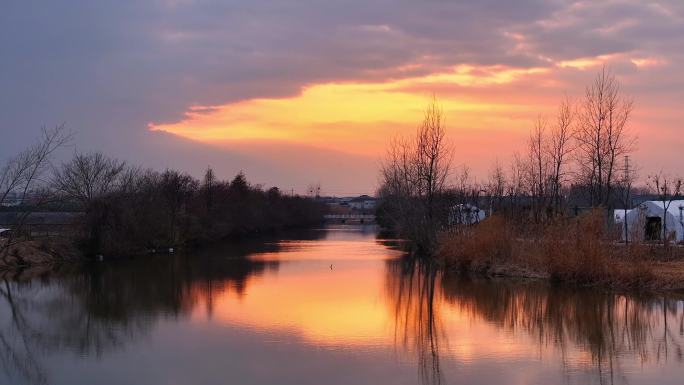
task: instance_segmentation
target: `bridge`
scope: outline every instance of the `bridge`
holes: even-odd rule
[[[328,214],[323,216],[326,222],[334,223],[351,224],[356,224],[354,223],[363,224],[370,224],[375,223],[376,219],[376,215],[366,214]]]

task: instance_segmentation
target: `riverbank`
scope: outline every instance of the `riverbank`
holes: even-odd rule
[[[628,274],[618,273],[607,275],[599,279],[584,280],[572,279],[563,279],[544,269],[535,269],[526,264],[502,263],[497,263],[485,266],[465,266],[450,261],[443,267],[448,271],[458,270],[473,273],[480,276],[536,279],[574,284],[582,286],[600,286],[612,289],[634,291],[662,292],[667,291],[684,292],[684,261],[651,262],[648,275],[636,278]],[[624,271],[627,267],[623,264],[616,264],[614,268],[618,271]]]
[[[492,217],[477,225],[442,234],[437,255],[440,262],[447,269],[466,271],[487,275],[536,278],[587,286],[601,286],[622,290],[668,291],[684,289],[684,250],[678,247],[665,248],[661,246],[645,244],[621,245],[606,241],[602,216],[598,215],[586,215],[581,217],[536,228],[521,230],[501,217]]]
[[[63,238],[43,238],[35,240],[24,240],[16,243],[9,247],[6,258],[0,258],[0,277],[11,276],[15,278],[19,276],[30,278],[49,272],[54,268],[75,263],[91,261],[95,259],[93,255],[88,255],[78,247],[76,240],[72,237]],[[257,244],[268,244],[281,239],[303,239],[314,240],[320,238],[321,234],[316,230],[321,226],[315,225],[308,226],[295,226],[278,230],[259,231],[217,239],[208,239],[201,243],[194,243],[190,245],[175,245],[154,249],[141,249],[136,253],[117,255],[102,255],[105,260],[145,258],[156,255],[175,254],[206,250],[225,245],[230,245],[238,250]],[[0,238],[0,250],[4,250],[4,242],[8,240]]]
[[[0,273],[20,271],[28,269],[48,270],[53,266],[60,263],[78,261],[84,259],[84,255],[75,245],[71,240],[48,238],[50,239],[28,240],[23,241],[10,245],[5,251],[6,239],[0,239],[0,250],[7,254],[0,257]]]

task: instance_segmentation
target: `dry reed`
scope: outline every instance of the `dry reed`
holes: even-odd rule
[[[565,218],[541,225],[532,224],[521,225],[502,217],[494,216],[475,226],[464,227],[441,235],[438,256],[447,267],[495,275],[509,275],[547,278],[555,281],[575,283],[585,285],[601,285],[622,289],[659,289],[684,287],[684,281],[657,274],[653,267],[659,258],[653,246],[637,244],[628,246],[616,244],[606,230],[605,219],[601,212],[596,211],[574,218]]]

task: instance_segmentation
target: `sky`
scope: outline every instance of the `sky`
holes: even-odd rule
[[[636,104],[629,127],[639,142],[633,157],[643,177],[652,172],[682,173],[682,123],[684,116],[684,3],[680,0],[647,1],[625,0],[592,1],[490,0],[477,1],[329,0],[227,1],[223,0],[74,0],[64,1],[4,0],[0,14],[0,159],[10,156],[37,139],[41,127],[65,123],[75,136],[62,158],[77,152],[97,151],[157,170],[172,166],[200,177],[208,165],[226,180],[242,170],[251,182],[303,193],[309,184],[320,183],[324,194],[345,195],[375,192],[379,165],[391,136],[411,133],[419,123],[425,106],[434,94],[444,108],[448,136],[455,150],[454,164],[468,164],[476,177],[483,179],[496,161],[506,165],[515,151],[523,151],[528,132],[539,114],[551,117],[562,98],[578,99],[603,65],[607,65],[620,81],[622,92]]]

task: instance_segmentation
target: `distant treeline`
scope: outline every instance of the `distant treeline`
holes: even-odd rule
[[[320,223],[323,213],[323,207],[309,198],[285,195],[276,187],[265,190],[260,186],[250,185],[242,171],[230,181],[223,181],[215,178],[213,170],[209,167],[202,181],[175,170],[155,171],[128,167],[125,163],[106,158],[100,154],[79,154],[69,163],[62,165],[55,173],[54,185],[57,192],[66,200],[78,200],[85,214],[81,227],[81,244],[88,253],[104,253],[112,255],[126,255],[146,250],[185,245],[198,245],[228,238],[238,238],[257,233],[273,232],[288,228],[310,226]]]
[[[208,168],[202,181],[182,172],[168,169],[162,172],[140,168],[98,153],[75,154],[70,161],[57,165],[49,161],[52,153],[71,139],[69,134],[62,126],[52,130],[44,130],[42,141],[8,161],[0,171],[0,202],[6,207],[12,196],[12,209],[20,213],[12,227],[13,231],[0,242],[0,254],[5,258],[12,245],[22,242],[27,237],[21,227],[28,224],[31,212],[45,210],[77,211],[84,213],[68,231],[69,235],[87,255],[123,256],[180,246],[194,246],[226,239],[233,239],[291,228],[306,227],[319,224],[323,217],[325,206],[307,197],[284,195],[276,186],[265,190],[262,186],[250,184],[242,172],[229,181],[218,180],[212,169]]]

